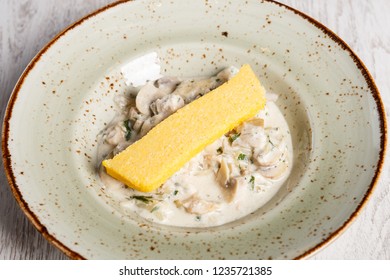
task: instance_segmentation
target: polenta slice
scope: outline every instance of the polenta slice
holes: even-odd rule
[[[244,65],[234,77],[224,84],[180,109],[157,125],[145,136],[111,159],[103,161],[103,165],[109,175],[135,189],[144,192],[149,192],[158,188],[187,162],[207,146],[247,119],[257,114],[265,106],[265,91],[249,65]]]

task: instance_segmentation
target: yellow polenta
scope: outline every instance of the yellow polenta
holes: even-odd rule
[[[149,192],[158,188],[187,162],[210,144],[247,119],[252,117],[265,106],[265,91],[249,65],[244,65],[234,77],[224,84],[180,109],[157,125],[145,136],[111,159],[103,161],[103,165],[109,175],[124,183],[130,187],[143,192]]]

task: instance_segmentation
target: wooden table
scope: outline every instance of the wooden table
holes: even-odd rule
[[[1,118],[3,117],[7,102],[13,88],[23,70],[36,53],[54,36],[68,25],[98,8],[115,1],[109,0],[17,0],[0,0],[0,70]],[[389,113],[390,101],[390,0],[329,0],[325,1],[311,0],[281,0],[279,1],[297,9],[311,16],[327,26],[345,40],[363,61],[373,76],[381,93],[386,108]],[[389,164],[387,159],[380,181],[371,199],[360,216],[356,220],[339,238],[327,247],[312,257],[312,259],[390,259],[390,191]],[[2,167],[0,175],[0,259],[68,259],[65,255],[51,245],[37,232],[24,215],[15,201],[12,195]]]

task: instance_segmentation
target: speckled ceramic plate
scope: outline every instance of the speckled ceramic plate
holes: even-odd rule
[[[119,2],[100,10],[76,23],[60,34],[34,58],[18,82],[10,99],[4,122],[3,135],[4,163],[11,188],[22,209],[40,232],[51,242],[71,258],[104,259],[260,259],[302,258],[321,248],[347,227],[368,199],[378,178],[384,158],[386,139],[385,115],[378,91],[370,75],[359,59],[343,41],[325,27],[301,13],[272,1],[171,1],[149,1]],[[185,77],[210,75],[229,65],[251,64],[267,90],[279,94],[278,105],[285,115],[292,132],[295,158],[292,175],[275,198],[258,211],[234,223],[209,229],[186,229],[153,225],[139,219],[126,217],[106,195],[96,173],[96,135],[113,116],[113,96],[126,90],[119,71],[122,66],[141,56],[154,51],[159,55],[164,74]]]

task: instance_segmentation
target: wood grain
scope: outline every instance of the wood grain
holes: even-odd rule
[[[0,0],[0,114],[3,119],[7,101],[18,78],[33,56],[60,31],[78,19],[99,8],[115,1],[105,0],[38,0]],[[363,0],[330,0],[326,1],[304,0],[281,0],[280,2],[295,8],[309,15],[322,23],[338,34],[356,53],[363,61],[373,76],[381,93],[386,110],[390,112],[390,20],[388,14],[390,10],[390,1],[386,0],[367,1]],[[390,167],[387,159],[381,179],[371,199],[354,223],[342,235],[326,248],[314,255],[311,259],[390,259]],[[12,195],[2,167],[0,177],[0,259],[67,259],[67,257],[47,242],[35,229],[23,214]]]

